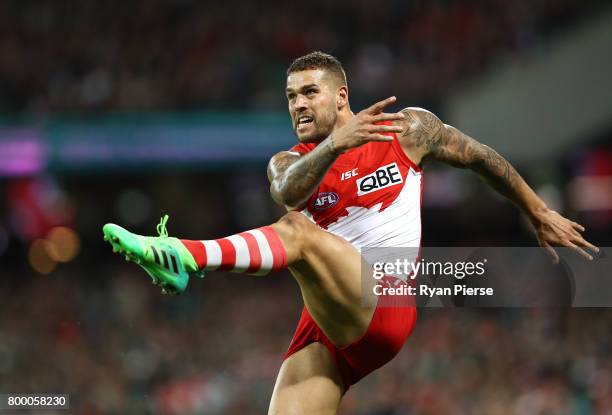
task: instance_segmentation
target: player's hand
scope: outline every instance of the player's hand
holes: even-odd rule
[[[587,252],[587,250],[598,253],[599,249],[584,239],[581,234],[585,229],[583,226],[564,217],[552,210],[548,209],[533,221],[535,228],[539,244],[546,249],[555,263],[559,263],[559,256],[552,247],[566,247],[571,249],[586,259],[591,260],[593,259],[592,255]]]
[[[400,120],[404,118],[404,113],[384,113],[383,109],[396,101],[396,97],[394,96],[378,102],[366,109],[360,112],[345,125],[333,133],[330,138],[334,149],[338,152],[343,152],[351,148],[359,146],[372,141],[392,141],[393,137],[386,135],[382,133],[402,133],[403,127],[396,125],[378,125],[377,123]]]

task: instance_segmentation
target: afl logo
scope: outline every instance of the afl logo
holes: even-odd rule
[[[314,210],[320,211],[325,210],[333,206],[338,202],[340,198],[338,194],[334,192],[323,192],[319,194],[314,202]]]

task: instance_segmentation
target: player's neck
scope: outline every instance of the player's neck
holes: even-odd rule
[[[348,108],[344,110],[343,110],[338,114],[334,128],[334,131],[342,127],[356,115]]]

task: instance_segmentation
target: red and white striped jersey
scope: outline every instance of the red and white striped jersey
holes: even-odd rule
[[[393,142],[370,142],[341,154],[333,164],[313,194],[306,203],[301,212],[324,229],[345,239],[359,250],[363,248],[386,247],[419,247],[421,240],[421,214],[422,170],[407,157],[395,135]],[[300,143],[289,150],[302,154],[306,154],[316,147],[316,143]]]

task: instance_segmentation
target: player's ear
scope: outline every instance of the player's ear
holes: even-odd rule
[[[340,110],[344,108],[344,107],[348,105],[348,90],[347,86],[340,86],[337,91],[336,99],[337,103],[337,109]]]

